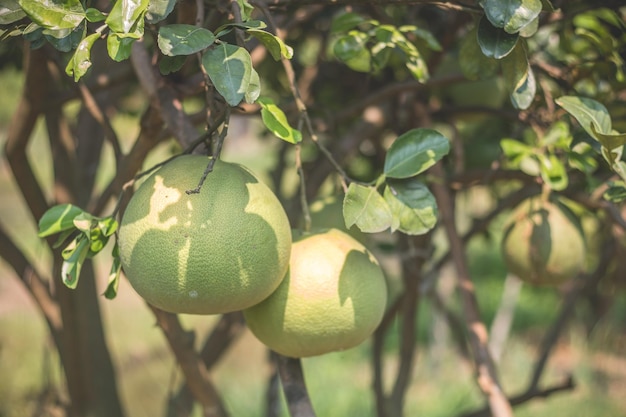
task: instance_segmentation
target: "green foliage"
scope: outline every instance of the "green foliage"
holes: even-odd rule
[[[367,186],[355,183],[351,183],[344,198],[343,211],[346,229],[356,225],[362,232],[375,233],[389,229],[393,232],[397,230],[410,235],[418,235],[426,233],[436,225],[438,211],[435,199],[427,187],[418,177],[449,152],[449,141],[445,136],[433,129],[420,128],[411,130],[398,137],[392,144],[385,157],[384,172],[379,176],[374,185]],[[384,186],[382,193],[378,190]]]
[[[110,238],[118,228],[118,222],[111,216],[102,218],[93,216],[80,208],[71,204],[63,204],[54,206],[47,210],[39,221],[39,237],[48,237],[58,234],[59,236],[53,247],[58,248],[65,245],[62,251],[63,262],[61,273],[63,283],[70,288],[75,288],[78,283],[82,266],[87,258],[91,258],[103,250]],[[116,244],[113,250],[114,261],[110,276],[109,283],[105,295],[109,298],[113,298],[117,291],[120,269],[119,257]]]

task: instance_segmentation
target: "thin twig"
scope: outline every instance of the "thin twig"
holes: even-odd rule
[[[113,148],[116,163],[117,165],[122,157],[122,152],[119,140],[116,133],[111,124],[108,118],[87,86],[83,81],[78,81],[78,87],[85,107],[96,121],[102,126],[105,138],[106,138]]]

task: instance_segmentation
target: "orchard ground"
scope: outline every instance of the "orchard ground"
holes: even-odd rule
[[[516,409],[517,417],[623,417],[626,412],[626,300],[623,295],[600,322],[588,329],[579,324],[565,329],[547,366],[542,385],[546,386],[560,381],[572,372],[578,387],[573,391],[555,394],[547,399],[536,399]],[[116,365],[121,395],[130,417],[162,415],[169,393],[177,387],[182,377],[153,316],[126,281],[122,279],[118,297],[113,301],[101,300],[108,342]],[[42,395],[59,390],[60,366],[43,321],[19,281],[0,260],[0,376],[0,417],[20,417],[32,415]],[[407,399],[405,416],[454,416],[482,405],[481,395],[475,384],[472,368],[457,355],[450,337],[434,314],[429,302],[424,299],[419,308],[419,345],[416,365]],[[370,344],[347,351],[303,360],[311,398],[318,414],[325,417],[348,416],[368,417],[374,415],[371,394],[371,369],[368,353]],[[524,389],[530,376],[540,340],[559,308],[559,297],[555,290],[526,287],[522,290],[516,307],[511,336],[507,342],[501,360],[501,378],[508,393],[515,394]],[[264,397],[269,370],[266,350],[247,330],[214,370],[213,377],[233,417],[260,417],[264,415]],[[496,242],[478,238],[468,247],[472,274],[477,284],[479,303],[488,326],[497,311],[505,279],[505,272]],[[22,200],[18,197],[4,159],[0,159],[0,219],[32,259],[44,265],[49,262],[48,255],[36,237],[36,230]],[[242,162],[261,172],[272,159],[259,157],[259,149],[271,154],[271,149],[247,142],[237,150],[240,158],[250,155],[250,159]],[[182,316],[183,324],[197,331],[197,343],[201,342],[216,320],[214,316]],[[5,73],[0,78],[3,91],[0,100],[17,96],[21,82],[15,74]],[[0,103],[0,147],[4,143],[6,127],[15,103]],[[387,347],[389,354],[385,363],[385,372],[394,373],[396,340],[391,336]],[[118,118],[114,121],[124,127],[124,132],[132,139],[136,132],[137,120]],[[34,153],[48,148],[44,138],[40,134],[29,149],[30,157],[47,160]],[[101,277],[105,277],[112,261],[103,254],[95,260]],[[170,144],[163,144],[146,165],[159,160],[169,149]],[[49,178],[50,166],[34,164],[41,179]],[[454,277],[447,272],[440,277],[441,284],[451,289]],[[98,282],[99,292],[104,291],[105,282]],[[238,146],[238,141],[228,140],[228,146]],[[232,137],[246,137],[239,134],[233,130]],[[478,203],[470,199],[470,206]]]

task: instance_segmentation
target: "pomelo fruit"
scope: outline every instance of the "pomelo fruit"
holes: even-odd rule
[[[288,274],[273,294],[262,302],[244,311],[247,324],[254,335],[271,349],[283,355],[293,357],[308,357],[351,348],[361,343],[370,336],[382,320],[387,300],[387,288],[383,272],[377,261],[365,247],[349,235],[337,229],[327,229],[294,237]]]
[[[556,199],[547,200],[539,197],[527,200],[519,205],[513,213],[505,230],[502,242],[502,251],[505,262],[509,270],[525,282],[538,285],[558,285],[574,277],[583,270],[586,256],[585,242],[580,225],[570,209]]]
[[[187,155],[176,158],[162,167],[141,184],[129,202],[120,225],[118,240],[121,263],[127,278],[138,294],[153,305],[168,312],[198,314],[215,314],[244,309],[261,301],[274,291],[286,274],[291,248],[291,228],[284,210],[274,193],[245,168],[239,165],[218,160],[198,194],[186,194],[187,190],[195,188],[209,161],[207,157],[196,155]]]

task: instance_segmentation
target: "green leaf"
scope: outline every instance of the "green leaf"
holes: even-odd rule
[[[536,80],[533,71],[529,66],[528,71],[528,75],[526,79],[522,85],[516,90],[510,94],[511,101],[514,107],[518,109],[527,109],[531,105],[536,93]]]
[[[116,33],[110,33],[107,37],[107,50],[110,57],[114,60],[118,62],[124,61],[130,57],[132,48],[132,45],[137,39],[133,37],[122,36]]]
[[[481,50],[485,56],[497,59],[501,59],[510,53],[514,49],[520,34],[509,34],[502,29],[494,26],[489,22],[489,20],[483,17],[479,23],[477,33],[478,44],[480,45]]]
[[[477,39],[476,27],[461,40],[461,44],[459,50],[459,64],[464,76],[472,80],[492,78],[497,72],[499,67],[498,60],[492,57],[488,57],[483,54]]]
[[[301,132],[291,127],[284,112],[270,99],[265,97],[260,99],[257,101],[261,106],[261,114],[264,125],[276,136],[285,141],[294,144],[301,142],[302,138]]]
[[[243,22],[248,21],[249,21],[254,10],[254,7],[246,0],[237,0],[237,5],[238,3],[241,13]]]
[[[368,233],[375,233],[383,231],[391,227],[392,223],[392,215],[389,207],[385,200],[374,187],[369,187],[354,183],[351,183],[344,198],[343,207],[343,214],[347,230],[355,224],[361,231]]]
[[[409,131],[400,136],[393,142],[388,151],[385,159],[384,170],[384,174],[390,178],[406,178],[414,176],[424,171],[432,166],[439,160],[448,153],[450,148],[448,139],[436,130],[423,128],[417,128]]]
[[[112,254],[113,258],[113,263],[111,269],[109,273],[108,282],[104,295],[108,299],[114,299],[118,292],[120,278],[121,266],[121,261],[119,255],[119,249],[117,243],[114,247]]]
[[[564,165],[554,154],[546,155],[540,154],[538,156],[540,163],[540,170],[543,181],[552,189],[556,191],[561,191],[568,187],[568,176]]]
[[[502,28],[509,33],[516,33],[529,24],[538,16],[542,9],[542,4],[540,0],[481,0],[480,4],[483,8],[488,19],[495,27]]]
[[[86,19],[90,22],[94,23],[96,22],[100,22],[106,20],[106,15],[103,14],[100,10],[93,8],[90,8],[86,9]]]
[[[22,19],[26,14],[22,9],[20,5],[17,0],[3,0],[2,4],[0,4],[0,25],[7,25],[13,23]]]
[[[603,198],[614,203],[620,203],[626,200],[626,184],[622,181],[615,181],[608,184],[609,186],[603,195]]]
[[[366,47],[367,41],[369,40],[369,36],[364,33],[356,31],[352,31],[341,37],[333,44],[333,52],[338,59],[344,62],[360,57],[365,53],[369,57],[369,52]]]
[[[284,43],[281,39],[274,35],[266,31],[258,29],[248,29],[247,33],[253,36],[259,40],[268,50],[274,59],[278,61],[283,58],[287,59],[291,59],[293,56],[293,49]]]
[[[71,30],[77,27],[86,17],[84,8],[79,0],[19,0],[19,3],[25,13],[30,17],[32,21],[44,28],[57,30],[62,29],[67,29]]]
[[[366,19],[359,15],[355,13],[351,12],[346,12],[338,15],[333,18],[331,25],[331,34],[338,33],[346,32],[356,27],[362,23],[366,22]]]
[[[85,212],[80,208],[71,204],[63,204],[54,206],[47,210],[40,219],[38,225],[39,228],[38,237],[46,237],[61,232],[75,228],[73,221],[79,215]]]
[[[528,78],[530,67],[528,60],[524,43],[520,41],[516,45],[514,49],[505,57],[501,59],[502,72],[506,87],[510,94],[521,88]]]
[[[532,36],[538,31],[539,25],[539,16],[532,21],[527,25],[524,27],[519,31],[519,35],[525,38],[528,38]]]
[[[66,66],[65,71],[68,76],[73,76],[74,81],[78,81],[83,76],[84,76],[92,64],[91,59],[91,48],[100,35],[95,33],[86,37],[80,42],[73,55]]]
[[[532,154],[533,148],[517,140],[513,139],[505,138],[500,141],[500,147],[502,148],[503,152],[507,159],[514,160],[519,158],[523,156]]]
[[[63,284],[72,289],[76,288],[80,274],[82,266],[87,256],[89,249],[89,239],[87,239],[85,235],[81,234],[74,239],[63,251],[62,254],[64,259],[61,270]]]
[[[145,16],[146,20],[151,24],[157,23],[163,20],[171,13],[173,9],[176,4],[176,0],[150,0]]]
[[[159,61],[159,69],[161,74],[166,75],[173,73],[181,69],[187,60],[187,56],[183,55],[178,56],[173,56],[175,57],[167,56],[163,56]]]
[[[73,30],[65,29],[58,30],[46,29],[43,30],[43,34],[46,40],[56,49],[62,52],[68,52],[77,48],[79,44],[85,36],[86,28],[86,24],[81,24]]]
[[[434,197],[424,184],[414,179],[394,181],[394,185],[388,184],[384,192],[384,198],[391,210],[394,221],[397,225],[395,229],[409,235],[419,235],[424,234],[431,230],[436,224],[438,215],[437,205]]]
[[[260,95],[261,91],[261,81],[258,73],[253,67],[251,71],[250,81],[244,97],[245,102],[250,104],[255,103],[258,99]]]
[[[574,96],[562,96],[554,101],[575,118],[582,127],[590,136],[595,138],[595,134],[591,127],[592,124],[595,124],[597,132],[604,134],[611,134],[611,120],[608,111],[604,105],[597,101],[589,98]]]
[[[205,52],[202,57],[202,64],[213,84],[217,90],[231,106],[236,106],[242,101],[248,90],[252,75],[252,64],[250,56],[247,50],[238,46],[226,43],[220,43],[216,47]]]
[[[622,146],[626,144],[626,133],[604,134],[597,131],[595,124],[591,122],[590,127],[593,133],[593,135],[603,146],[609,150],[613,150]]]
[[[230,32],[235,28],[241,29],[246,31],[250,29],[263,29],[267,27],[264,21],[256,20],[248,20],[250,21],[238,22],[233,22],[227,23],[219,27],[215,32],[217,38],[219,38]]]
[[[159,30],[157,43],[162,53],[167,56],[190,55],[205,49],[214,43],[215,37],[212,32],[206,29],[191,25],[183,24],[173,24],[162,26]]]
[[[436,51],[442,51],[442,47],[439,42],[431,32],[425,29],[419,28],[414,28],[409,31],[415,35],[419,38],[423,40],[430,49]],[[398,28],[402,32],[404,32],[403,27]]]
[[[105,22],[113,32],[120,34],[128,34],[137,32],[137,27],[141,26],[143,29],[143,18],[148,9],[149,0],[116,0],[110,13]]]

